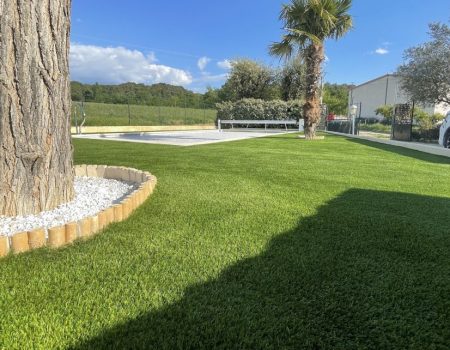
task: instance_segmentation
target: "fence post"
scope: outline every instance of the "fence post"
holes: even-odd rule
[[[361,122],[362,110],[362,102],[360,102],[359,115],[357,126],[357,135],[359,135],[359,131]]]
[[[394,138],[394,132],[395,134],[394,130],[395,124],[394,126],[395,122],[395,103],[393,106],[391,118],[391,140],[395,139]]]
[[[413,99],[412,104],[411,118],[410,123],[410,136],[409,141],[412,141],[413,125],[415,114],[415,102]]]
[[[178,117],[177,114],[177,102],[175,99],[174,104],[174,108],[173,113],[175,117],[176,115],[178,119]],[[178,122],[178,121],[177,119],[177,124]]]
[[[75,126],[76,134],[80,133],[78,131],[78,120],[77,109],[76,104],[75,104],[73,109],[75,118]]]
[[[184,103],[184,125],[187,125],[187,99],[185,94]]]
[[[161,110],[161,106],[158,106],[158,114],[159,124],[162,125]]]
[[[127,124],[131,125],[131,115],[130,108],[129,99],[127,100],[128,110],[128,121],[129,123]]]
[[[205,126],[206,122],[206,107],[204,103],[203,104],[203,123]]]

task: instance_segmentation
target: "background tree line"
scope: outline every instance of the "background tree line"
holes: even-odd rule
[[[79,101],[103,103],[118,104],[126,104],[160,106],[172,106],[194,108],[211,108],[215,107],[204,98],[203,94],[195,93],[180,86],[175,86],[161,83],[152,85],[148,85],[132,83],[128,83],[117,85],[87,84],[83,84],[79,82],[71,82],[71,95],[73,101]]]
[[[204,94],[195,93],[180,86],[175,86],[161,83],[152,85],[129,83],[117,85],[85,84],[78,82],[71,82],[71,95],[73,101],[80,101],[115,104],[127,104],[157,106],[172,106],[192,108],[216,108],[216,104],[222,102],[234,102],[244,99],[257,99],[265,101],[281,100],[286,101],[297,101],[303,99],[305,87],[305,68],[302,62],[296,59],[289,62],[282,68],[272,68],[258,62],[247,59],[241,59],[233,62],[231,71],[227,80],[221,88],[213,88],[209,87]],[[347,113],[348,93],[350,86],[345,84],[341,85],[325,83],[323,89],[323,101],[333,113],[345,115]]]

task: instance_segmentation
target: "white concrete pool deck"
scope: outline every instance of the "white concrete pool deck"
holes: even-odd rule
[[[272,130],[265,131],[255,130],[244,131],[241,129],[236,131],[201,130],[191,131],[152,132],[134,133],[104,134],[95,134],[73,135],[74,138],[81,139],[103,140],[129,142],[155,144],[159,144],[181,146],[191,146],[233,141],[270,136],[270,135],[296,132],[298,131]]]
[[[342,133],[327,131],[327,133],[342,136],[344,137],[358,139],[384,144],[401,147],[430,154],[442,156],[450,158],[450,150],[442,147],[437,144],[431,144],[416,142],[397,141],[384,138],[379,138],[371,136],[367,136],[351,135]]]

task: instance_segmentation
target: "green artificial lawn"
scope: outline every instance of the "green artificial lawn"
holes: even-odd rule
[[[43,349],[62,348],[85,349],[213,349],[448,349],[450,344],[450,191],[449,180],[450,160],[409,150],[331,136],[322,141],[307,142],[291,134],[265,138],[185,148],[120,142],[75,140],[75,163],[122,165],[150,171],[158,177],[157,189],[151,198],[126,221],[112,226],[91,240],[56,251],[44,249],[0,260],[0,349]]]
[[[210,109],[174,107],[135,105],[130,105],[128,110],[128,105],[118,104],[110,104],[89,102],[84,104],[84,110],[86,117],[85,126],[126,126],[130,125],[135,126],[185,125],[206,124],[214,124],[216,119],[216,110]],[[81,123],[80,110],[80,102],[72,102],[72,125],[76,126],[76,118],[78,115],[78,123]]]

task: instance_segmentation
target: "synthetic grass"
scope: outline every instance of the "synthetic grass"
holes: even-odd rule
[[[85,126],[120,126],[135,125],[139,126],[182,125],[209,124],[214,124],[216,119],[216,110],[209,109],[193,108],[135,105],[130,105],[128,110],[128,105],[116,104],[94,103],[89,102],[84,104],[84,109],[86,116]],[[72,103],[72,125],[76,126],[75,109],[78,111],[78,123],[81,123],[79,112],[80,103]]]
[[[0,260],[0,348],[13,349],[89,348],[94,349],[186,348],[311,349],[448,349],[450,341],[450,189],[448,182],[450,160],[404,149],[330,136],[324,141],[307,142],[289,135],[187,148],[104,141],[75,140],[76,163],[114,164],[134,167],[153,172],[159,180],[156,192],[128,221],[114,225],[95,238],[58,251],[41,250]]]

